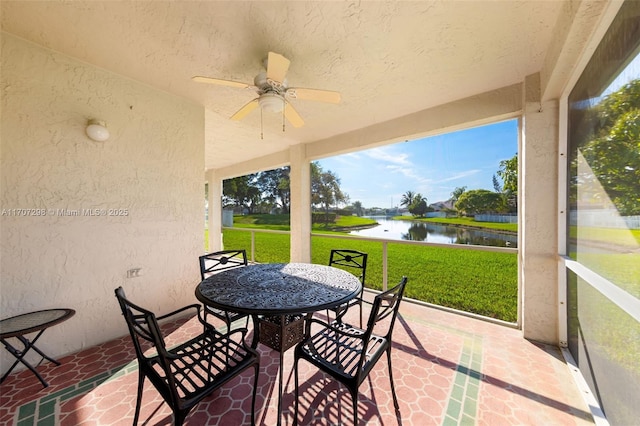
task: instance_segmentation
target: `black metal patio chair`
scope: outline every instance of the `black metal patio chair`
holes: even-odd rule
[[[211,393],[250,367],[254,367],[254,377],[252,401],[251,423],[255,424],[255,407],[259,366],[259,354],[244,344],[245,328],[222,334],[204,320],[201,316],[200,304],[189,305],[168,314],[157,317],[151,312],[134,304],[127,299],[123,289],[119,286],[115,293],[128,327],[135,349],[138,362],[138,387],[135,413],[133,425],[137,425],[145,378],[149,379],[173,412],[175,426],[181,426],[190,410]],[[158,321],[177,316],[186,316],[190,311],[195,314],[203,327],[202,333],[172,348],[167,348]],[[233,340],[232,335],[238,333],[242,334],[241,338]],[[150,343],[152,348],[145,350]]]
[[[228,269],[247,266],[248,262],[247,259],[246,250],[242,249],[240,250],[228,250],[218,251],[206,254],[199,257],[200,271],[202,280],[215,273]],[[210,314],[224,321],[229,329],[234,321],[244,318],[246,318],[246,323],[245,327],[248,327],[249,317],[245,314],[234,312],[224,310],[204,305],[205,315]]]
[[[358,328],[343,322],[337,321],[330,324],[316,319],[307,320],[304,340],[296,346],[294,356],[295,406],[294,425],[298,422],[299,386],[298,364],[300,360],[304,359],[346,386],[352,396],[355,426],[357,422],[358,389],[382,355],[386,352],[392,393],[395,409],[400,410],[396,395],[393,380],[391,358],[392,336],[394,325],[407,282],[407,278],[403,277],[399,284],[375,297],[366,329]]]
[[[368,254],[360,251],[345,249],[332,249],[330,253],[329,266],[334,266],[353,271],[359,278],[363,286],[363,289],[357,297],[344,304],[326,311],[329,318],[329,311],[334,311],[336,318],[342,317],[351,306],[358,306],[359,310],[360,320],[359,324],[361,329],[363,326],[363,315],[362,308],[363,298],[362,298],[365,282]]]

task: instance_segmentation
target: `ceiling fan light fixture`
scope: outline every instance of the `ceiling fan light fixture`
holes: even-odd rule
[[[282,112],[284,105],[285,101],[283,97],[277,94],[273,93],[265,93],[259,97],[258,102],[261,109],[266,112],[277,113]]]

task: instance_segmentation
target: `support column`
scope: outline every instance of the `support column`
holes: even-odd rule
[[[215,170],[211,169],[205,172],[205,177],[208,184],[208,224],[207,222],[209,233],[209,252],[218,251],[223,249],[222,232],[222,180],[216,177]]]
[[[541,103],[540,74],[527,76],[524,86],[523,141],[519,161],[519,202],[520,252],[520,280],[521,286],[522,326],[524,337],[532,340],[554,344],[558,344],[558,270],[557,266],[558,256],[557,242],[558,206],[558,172],[559,130],[558,125],[559,115],[558,100],[551,100]]]
[[[306,148],[304,144],[292,146],[290,149],[290,185],[291,195],[290,218],[291,227],[290,244],[290,261],[308,263],[311,261],[311,184],[310,163],[306,157]]]

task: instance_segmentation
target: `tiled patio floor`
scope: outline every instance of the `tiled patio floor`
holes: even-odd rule
[[[391,397],[386,362],[379,363],[361,389],[358,413],[361,425],[585,425],[594,423],[559,349],[522,340],[521,331],[405,302],[396,325],[393,353],[394,378],[400,405],[400,415],[396,416]],[[0,425],[131,425],[134,413],[137,379],[136,367],[129,337],[125,337],[61,358],[62,365],[44,364],[38,368],[50,386],[44,390],[39,382],[28,370],[13,374],[0,387]],[[301,388],[299,425],[351,425],[353,414],[348,391],[301,361]],[[251,400],[251,369],[197,406],[187,419],[186,425],[248,425]],[[276,425],[277,400],[278,353],[260,345],[261,361],[256,418],[259,425]],[[140,424],[155,425],[172,425],[171,413],[147,380],[145,388]],[[293,400],[292,349],[285,354],[284,370],[285,384],[282,425],[291,425],[293,417]],[[181,340],[196,329],[193,320],[182,324],[169,325],[172,339]],[[41,345],[46,349],[46,334]]]

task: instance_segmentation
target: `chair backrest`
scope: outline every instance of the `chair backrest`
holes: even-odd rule
[[[384,337],[390,342],[395,322],[404,293],[407,282],[407,277],[402,277],[400,283],[388,290],[377,295],[374,299],[370,315],[367,323],[366,334],[372,334],[375,328],[376,333]],[[386,330],[384,333],[379,333],[377,327],[384,321],[384,326]]]
[[[329,266],[341,266],[349,268],[354,268],[360,270],[359,278],[364,287],[365,281],[368,254],[360,251],[345,249],[331,249],[330,255]]]
[[[243,250],[226,250],[209,253],[199,257],[201,279],[203,280],[215,272],[228,269],[245,266],[248,264],[247,259],[246,250],[242,249]]]
[[[124,316],[135,348],[139,369],[153,384],[170,406],[174,408],[183,405],[181,399],[184,395],[180,385],[179,379],[176,375],[176,368],[172,368],[173,356],[167,351],[166,344],[155,314],[133,303],[128,300],[122,287],[118,287],[115,292]],[[185,310],[192,307],[198,312],[198,305],[190,305],[180,310]],[[162,369],[161,373],[158,368]]]
[[[176,384],[171,372],[169,357],[161,331],[154,313],[134,304],[128,300],[122,287],[118,287],[115,291],[116,297],[119,303],[127,324],[135,349],[139,369],[149,378],[167,401],[173,406],[177,406],[179,397],[176,391]],[[158,364],[163,370],[167,383],[165,384],[155,379],[153,364]],[[145,353],[150,354],[145,357]]]
[[[115,294],[120,306],[129,330],[135,349],[137,357],[140,362],[147,359],[144,354],[149,348],[149,344],[155,347],[158,352],[166,352],[165,344],[156,317],[154,313],[134,304],[128,300],[122,287],[119,287],[115,290]]]
[[[355,375],[361,379],[366,376],[378,358],[372,360],[369,358],[370,352],[369,345],[373,348],[380,348],[379,344],[383,344],[387,347],[390,347],[392,340],[392,335],[401,300],[402,300],[407,281],[407,277],[403,277],[399,284],[375,297],[372,308],[365,331],[358,339],[363,342],[356,368]],[[383,328],[383,332],[378,331]]]

